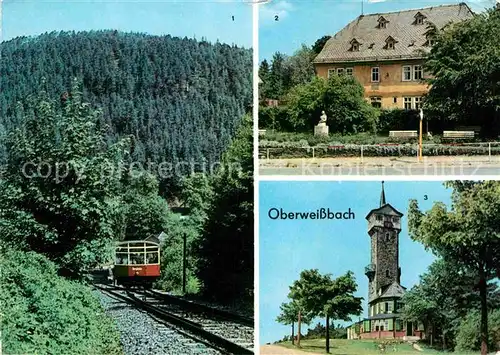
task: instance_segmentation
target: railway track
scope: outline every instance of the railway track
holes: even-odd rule
[[[156,318],[173,326],[190,335],[194,341],[199,342],[227,354],[253,354],[253,323],[249,327],[250,319],[221,310],[187,301],[171,296],[152,291],[132,290],[126,290],[122,288],[108,285],[95,285],[95,287],[110,295],[145,311]]]

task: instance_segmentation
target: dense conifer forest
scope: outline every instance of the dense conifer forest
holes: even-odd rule
[[[133,152],[130,160],[141,163],[170,163],[163,172],[162,191],[168,182],[173,182],[172,177],[182,175],[194,169],[199,170],[216,162],[237,130],[242,117],[252,103],[252,61],[251,50],[219,43],[211,44],[204,40],[119,32],[108,30],[85,32],[58,32],[46,33],[36,37],[19,37],[0,44],[2,59],[0,70],[0,138],[26,118],[26,100],[31,95],[44,91],[51,97],[59,97],[62,102],[66,100],[72,80],[76,77],[83,85],[83,99],[102,110],[101,127],[107,127],[107,144],[113,144],[120,137],[133,135]],[[5,150],[0,147],[0,158],[5,159]]]

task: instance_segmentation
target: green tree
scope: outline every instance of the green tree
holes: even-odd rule
[[[471,181],[446,183],[453,188],[451,211],[447,209],[446,205],[440,202],[435,203],[431,210],[425,213],[421,213],[415,200],[410,201],[409,212],[409,231],[412,239],[421,242],[424,246],[451,263],[460,266],[478,276],[477,288],[479,292],[481,320],[480,326],[481,342],[481,355],[487,354],[488,320],[488,301],[487,297],[488,289],[487,284],[489,279],[493,277],[499,268],[500,256],[500,217],[497,212],[500,208],[500,183],[496,181],[473,182]]]
[[[325,275],[321,275],[317,269],[303,270],[298,281],[297,279],[290,288],[290,292],[289,297],[298,304],[301,310],[312,317],[320,316],[326,319],[326,351],[329,352],[329,332],[330,320],[341,320],[350,321],[350,315],[359,315],[362,311],[361,302],[362,298],[356,297],[352,294],[358,289],[352,272],[348,271],[345,275],[341,276],[336,279],[332,279],[330,274]],[[300,346],[300,340],[298,340],[298,346]]]
[[[214,176],[213,185],[214,196],[209,210],[207,222],[203,229],[203,237],[198,246],[197,254],[200,260],[198,275],[203,284],[204,292],[208,295],[221,299],[243,299],[253,306],[253,278],[254,248],[253,239],[254,235],[253,216],[253,141],[252,120],[250,116],[245,116],[243,123],[237,135],[222,158],[221,166]]]
[[[25,124],[9,135],[7,171],[0,185],[0,189],[3,197],[0,203],[0,234],[2,243],[14,245],[18,248],[42,253],[60,265],[62,274],[75,276],[99,263],[108,261],[111,257],[113,239],[118,230],[121,209],[115,196],[120,192],[121,168],[127,149],[127,143],[123,141],[105,149],[103,132],[99,132],[96,126],[100,113],[83,102],[75,84],[70,98],[59,109],[56,103],[46,98],[32,100],[30,109],[25,111]]]
[[[404,295],[402,302],[404,306],[402,310],[402,318],[409,321],[419,321],[423,323],[426,336],[432,346],[435,338],[440,335],[442,339],[443,349],[447,348],[447,344],[453,345],[456,332],[461,318],[465,316],[471,307],[479,307],[479,294],[474,288],[477,281],[477,275],[470,272],[462,266],[438,258],[429,268],[427,272],[420,276],[420,282]]]
[[[309,82],[313,79],[315,75],[315,71],[314,66],[312,62],[314,58],[314,53],[309,47],[304,44],[302,44],[301,48],[295,52],[292,56],[288,57],[285,64],[290,74],[289,87],[297,85],[305,84]],[[286,87],[286,91],[290,90]]]
[[[316,40],[316,41],[312,47],[312,50],[316,55],[320,53],[326,43],[331,37],[330,35],[326,35]]]
[[[425,69],[431,76],[429,82],[432,86],[424,103],[429,110],[437,112],[441,117],[448,117],[455,120],[463,120],[483,125],[483,133],[497,137],[500,125],[500,38],[500,11],[491,9],[483,13],[476,14],[472,19],[449,26],[443,31],[434,30],[437,43],[432,49],[425,63]]]
[[[287,303],[282,303],[280,306],[280,313],[276,319],[276,321],[282,324],[287,325],[291,325],[291,336],[292,346],[295,342],[294,324],[298,321],[298,317],[300,309],[297,303],[291,301]],[[301,323],[309,324],[311,320],[306,314],[302,313],[301,318]]]

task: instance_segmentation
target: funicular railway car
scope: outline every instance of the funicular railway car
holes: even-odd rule
[[[154,282],[160,275],[160,246],[159,241],[145,240],[129,240],[116,243],[115,262],[113,270],[113,274],[116,284],[128,287],[135,286],[150,288]]]

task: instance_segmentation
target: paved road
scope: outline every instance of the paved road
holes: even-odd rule
[[[364,176],[383,175],[406,176],[448,176],[452,175],[469,176],[477,176],[481,175],[500,176],[500,166],[443,166],[439,167],[431,166],[418,166],[396,167],[385,166],[373,167],[374,166],[366,167],[361,166],[345,167],[340,166],[336,167],[329,166],[317,167],[299,167],[260,167],[259,171],[261,175],[287,175],[302,176],[336,176],[340,175],[345,176]]]

